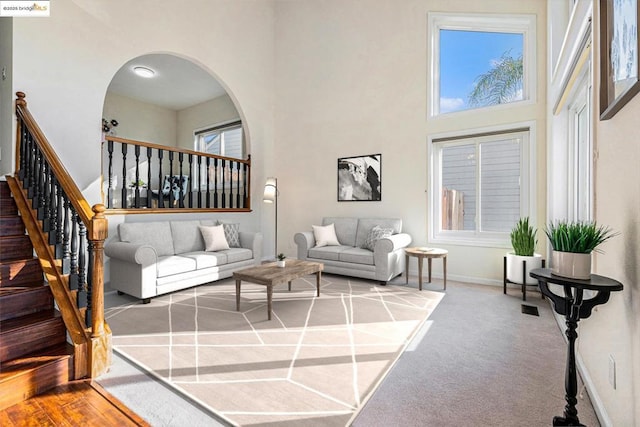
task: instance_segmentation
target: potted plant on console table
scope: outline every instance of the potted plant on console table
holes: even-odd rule
[[[537,242],[536,236],[537,232],[529,223],[529,218],[525,217],[520,219],[510,233],[511,243],[514,251],[506,254],[506,277],[509,282],[514,283],[520,283],[524,280],[524,284],[534,285],[538,284],[537,280],[530,277],[529,273],[532,269],[541,268],[542,264],[542,255],[534,252]]]
[[[573,221],[551,222],[545,232],[553,248],[551,273],[560,276],[576,279],[587,280],[591,279],[591,253],[601,244],[618,234],[613,232],[610,228],[600,225],[599,227],[595,222]]]

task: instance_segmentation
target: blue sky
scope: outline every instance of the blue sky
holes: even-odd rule
[[[510,51],[512,57],[517,57],[522,54],[523,44],[523,34],[482,32],[451,30],[440,30],[440,113],[466,109],[468,95],[471,91],[476,77],[490,69],[493,63],[501,57],[505,52]]]

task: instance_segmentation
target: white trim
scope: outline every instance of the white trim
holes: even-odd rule
[[[427,55],[429,74],[429,90],[427,96],[427,115],[429,119],[445,115],[457,114],[470,111],[476,111],[480,108],[472,108],[461,111],[443,113],[439,112],[440,88],[440,68],[437,59],[439,55],[439,33],[441,29],[523,34],[523,64],[524,68],[523,89],[523,99],[506,104],[486,107],[481,107],[482,110],[500,110],[506,108],[511,108],[515,105],[527,105],[535,103],[537,94],[536,85],[537,78],[536,57],[536,14],[506,14],[454,13],[428,12],[428,26]]]

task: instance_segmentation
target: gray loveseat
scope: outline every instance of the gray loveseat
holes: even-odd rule
[[[405,266],[404,248],[408,246],[412,240],[410,235],[402,232],[402,220],[395,218],[365,218],[343,217],[325,217],[322,221],[323,226],[334,224],[335,232],[339,245],[318,246],[312,231],[300,232],[295,234],[294,239],[297,246],[297,259],[319,262],[324,263],[324,272],[376,280],[383,284],[404,272]],[[373,250],[363,248],[374,226],[393,230],[393,234],[371,242]]]
[[[199,221],[172,221],[125,223],[118,225],[118,235],[105,245],[105,253],[110,259],[110,287],[114,289],[141,299],[147,304],[152,297],[232,276],[234,271],[259,264],[262,254],[262,235],[258,232],[236,232],[237,247],[216,251],[205,251],[205,243],[199,225],[208,226],[218,225],[216,221],[208,220]],[[231,233],[239,230],[236,225],[228,224]]]

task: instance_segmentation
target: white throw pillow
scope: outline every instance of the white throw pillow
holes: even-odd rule
[[[229,245],[226,239],[223,225],[218,225],[216,226],[198,226],[201,232],[205,243],[205,251],[217,251],[222,250],[229,249]]]
[[[340,244],[336,235],[335,231],[335,227],[333,223],[325,226],[319,226],[313,225],[313,230],[314,236],[316,243],[316,247],[331,246],[339,246]]]

